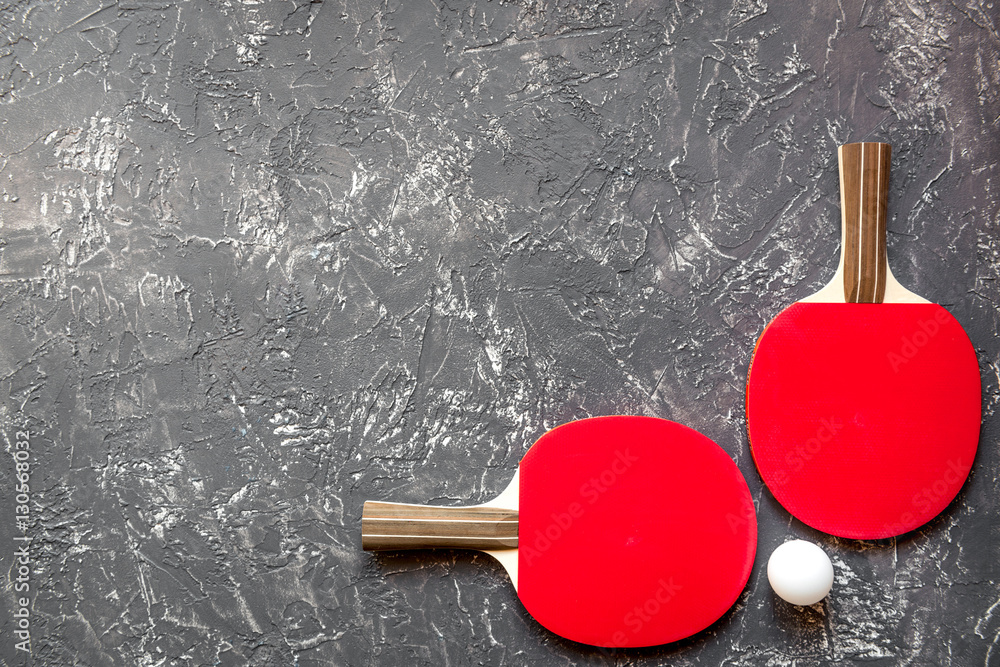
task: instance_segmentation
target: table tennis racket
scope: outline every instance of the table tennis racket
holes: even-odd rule
[[[597,646],[630,647],[659,645],[687,637],[711,625],[731,607],[748,581],[756,550],[756,517],[748,486],[732,459],[718,445],[692,429],[670,421],[650,417],[620,416],[583,419],[547,431],[525,454],[510,485],[493,501],[473,507],[442,507],[367,501],[362,516],[362,546],[366,551],[441,547],[479,549],[497,558],[508,573],[525,608],[542,626],[568,639]]]
[[[933,518],[955,498],[970,471],[977,448],[981,418],[981,383],[976,353],[961,326],[948,311],[907,290],[894,279],[886,260],[886,218],[891,147],[881,143],[853,143],[839,147],[842,221],[841,261],[833,280],[819,292],[786,308],[764,329],[754,352],[748,379],[746,405],[750,446],[757,468],[773,495],[790,513],[812,527],[836,536],[859,539],[887,538],[913,530]]]

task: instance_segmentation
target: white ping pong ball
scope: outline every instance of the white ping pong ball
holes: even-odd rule
[[[792,604],[803,606],[814,604],[826,597],[832,587],[834,576],[833,566],[828,556],[818,545],[802,540],[792,540],[781,545],[774,550],[769,559],[767,569],[768,580],[772,588],[778,596]]]

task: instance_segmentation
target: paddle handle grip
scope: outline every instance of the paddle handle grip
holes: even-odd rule
[[[891,149],[889,144],[873,142],[843,144],[839,149],[839,161],[842,219],[844,298],[847,303],[883,303],[888,269],[886,253],[886,227]]]
[[[362,519],[362,548],[367,551],[438,548],[461,548],[491,550],[517,548],[518,511],[491,507],[446,507],[367,501],[364,505]]]

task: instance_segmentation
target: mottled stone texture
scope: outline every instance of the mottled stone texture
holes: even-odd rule
[[[16,0],[0,7],[0,422],[3,434],[0,534],[2,665],[31,664],[12,644],[15,432],[31,432],[31,638],[35,665],[822,665],[1000,665],[999,377],[1000,373],[1000,11],[993,0],[792,2],[456,1]],[[863,544],[820,535],[790,517],[762,486],[750,457],[742,409],[752,345],[770,317],[829,280],[838,258],[839,216],[836,145],[868,138],[894,144],[889,259],[902,284],[946,306],[968,330],[982,367],[984,423],[978,460],[962,494],[937,521],[898,540]],[[755,571],[736,608],[708,630],[675,646],[609,653],[560,640],[528,617],[500,567],[485,556],[455,551],[372,556],[360,550],[359,517],[365,498],[450,504],[487,499],[504,487],[526,448],[546,429],[573,418],[630,412],[673,419],[701,430],[733,455],[759,507],[760,543]],[[838,574],[833,595],[816,608],[793,608],[772,596],[763,569],[771,549],[792,536],[818,541],[831,554]]]

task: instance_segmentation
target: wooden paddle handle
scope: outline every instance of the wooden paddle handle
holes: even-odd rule
[[[436,548],[463,548],[489,550],[517,548],[518,511],[491,507],[446,507],[365,501],[362,518],[362,548],[367,551]]]
[[[883,303],[888,268],[886,256],[886,224],[891,146],[885,143],[863,142],[842,145],[839,149],[839,157],[843,235],[843,269],[845,301],[849,303]]]

